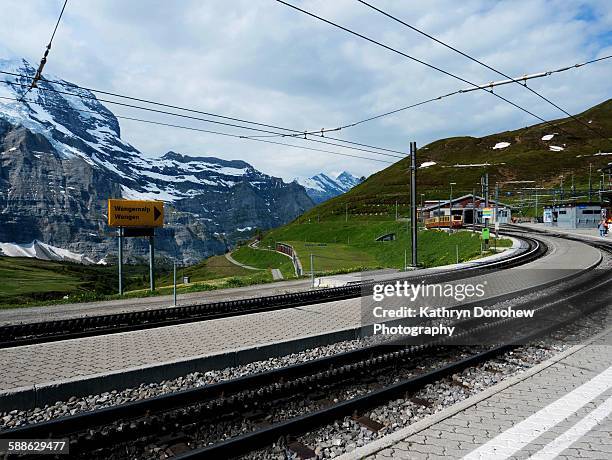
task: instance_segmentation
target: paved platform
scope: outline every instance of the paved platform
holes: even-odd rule
[[[418,422],[408,427],[340,457],[341,460],[368,459],[384,460],[397,459],[455,459],[478,460],[525,459],[579,459],[583,458],[612,459],[612,327],[605,332],[581,345],[572,348],[524,373],[500,383],[462,402]]]
[[[35,407],[73,395],[85,395],[117,388],[124,388],[144,382],[159,381],[192,372],[224,367],[299,351],[311,347],[359,337],[364,333],[361,315],[362,299],[351,299],[308,306],[145,330],[4,349],[0,350],[0,361],[4,368],[0,376],[0,407]],[[481,275],[475,280],[465,279],[460,283],[487,281],[489,297],[512,296],[519,291],[551,282],[557,282],[575,270],[591,267],[599,261],[601,256],[599,251],[582,243],[546,237],[551,249],[547,256],[524,266],[508,270]],[[453,298],[447,298],[436,306],[446,307],[458,304]],[[567,270],[550,270],[556,268]]]
[[[542,223],[523,223],[515,225],[539,231],[546,231],[552,233],[557,233],[583,238],[601,241],[607,241],[612,242],[612,235],[603,238],[599,236],[599,230],[596,228],[587,228],[569,229],[553,226],[547,226]]]

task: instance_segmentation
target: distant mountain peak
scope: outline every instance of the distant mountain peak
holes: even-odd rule
[[[322,173],[306,178],[297,178],[294,180],[305,188],[307,193],[315,203],[320,203],[336,196],[343,194],[362,181],[347,171],[342,171],[341,173],[335,174],[328,174]]]

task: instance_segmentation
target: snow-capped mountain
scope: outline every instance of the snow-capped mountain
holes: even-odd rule
[[[320,203],[334,197],[346,192],[361,182],[360,178],[354,176],[348,172],[345,171],[336,175],[328,175],[321,173],[311,177],[305,178],[296,178],[295,181],[304,187],[312,200],[316,203]]]
[[[302,186],[264,174],[242,160],[229,161],[207,156],[190,156],[169,152],[158,158],[145,157],[134,147],[121,139],[119,121],[91,92],[49,75],[23,98],[36,69],[24,60],[0,60],[0,96],[0,242],[26,243],[36,240],[102,259],[114,246],[105,222],[106,199],[119,197],[163,200],[167,202],[167,226],[159,232],[161,253],[180,254],[191,260],[223,251],[228,241],[245,235],[239,228],[268,228],[283,224],[314,205]],[[130,244],[137,246],[143,242],[131,238]]]

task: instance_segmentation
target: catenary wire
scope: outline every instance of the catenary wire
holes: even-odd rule
[[[390,164],[393,162],[384,160],[357,155],[314,148],[310,147],[260,139],[253,139],[247,136],[242,136],[240,135],[215,131],[181,125],[173,124],[119,115],[114,115],[115,118],[162,126],[177,128],[229,137],[248,140],[265,143],[318,152],[326,153],[334,155],[354,158]],[[97,114],[100,113],[92,110],[74,109],[76,111],[82,113],[90,113]],[[15,101],[22,101],[18,98],[13,98],[2,96],[0,96],[0,99]],[[25,102],[29,102],[36,103],[36,101],[30,100],[25,100]]]
[[[199,117],[146,107],[121,102],[98,98],[93,96],[89,97],[84,96],[51,88],[38,88],[39,91],[47,91],[77,97],[82,97],[98,101],[141,110],[167,115],[226,126],[271,134],[280,134],[280,133],[259,128],[251,127]],[[362,148],[343,145],[318,139],[306,138],[305,140],[312,142],[335,146],[351,150],[357,150],[377,155],[391,157],[400,159],[406,157],[399,151],[395,151],[401,155],[396,155],[388,153],[379,152]],[[13,86],[23,87],[28,85],[21,83],[11,82],[4,80],[0,82]]]
[[[349,128],[371,121],[381,118],[422,105],[440,100],[448,97],[473,91],[475,91],[479,88],[471,88],[469,89],[461,89],[432,98],[395,109],[386,112],[371,116],[367,118],[343,125],[329,130],[330,131],[338,131],[344,129]],[[554,70],[549,70],[541,73],[538,78],[551,76],[552,75],[574,69],[580,68],[584,66],[606,60],[611,59],[612,55],[605,56],[569,66],[565,66]],[[321,131],[309,131],[308,134],[319,134]],[[260,136],[250,136],[253,137],[275,137],[277,136],[265,135]],[[511,79],[512,81],[521,81],[521,77],[517,79]],[[486,85],[478,85],[481,86],[488,86]]]
[[[509,79],[528,90],[540,98],[556,108],[575,121],[581,124],[585,127],[604,139],[609,140],[600,131],[587,124],[557,104],[534,89],[522,83],[518,80],[472,56],[446,43],[435,37],[408,23],[369,3],[364,0],[356,0],[360,3],[403,25],[408,28],[469,59],[502,76]]]
[[[43,56],[39,64],[39,66],[29,88],[26,91],[22,97],[23,98],[35,87],[38,81],[42,76],[42,72],[47,60],[48,55],[50,51],[52,43],[58,28],[65,9],[67,4],[68,0],[65,0],[59,16],[57,20],[50,39],[47,45]]]
[[[281,133],[273,136],[276,137],[291,136],[295,137],[300,136],[311,136],[314,134],[306,132],[274,125],[261,123],[238,118],[221,115],[210,112],[203,111],[170,104],[163,103],[141,98],[134,97],[83,86],[79,86],[71,83],[58,80],[51,80],[45,79],[47,82],[61,85],[70,88],[81,89],[92,92],[148,104],[190,112],[243,123],[252,124],[252,125],[284,131],[289,131],[285,134]],[[351,145],[355,145],[383,151],[395,153],[405,156],[405,152],[400,151],[383,147],[380,147],[348,140],[327,136],[327,139]],[[0,71],[1,74],[9,75],[26,78],[33,78],[19,73],[4,71]],[[90,99],[98,99],[96,97],[70,93],[63,93],[83,98]],[[334,128],[323,132],[336,131]],[[312,139],[306,139],[313,141],[317,141]],[[111,103],[113,101],[105,101]],[[244,129],[251,129],[246,127]]]
[[[536,118],[546,124],[551,122],[545,119],[525,108],[497,93],[487,90],[486,87],[480,87],[476,84],[459,76],[427,62],[403,52],[374,39],[355,31],[296,6],[283,0],[274,0],[277,2],[332,26],[379,46],[413,61],[421,64],[432,69],[484,91],[500,99],[526,113]],[[573,135],[560,127],[559,129],[570,135]]]

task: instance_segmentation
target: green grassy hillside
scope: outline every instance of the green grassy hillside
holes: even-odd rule
[[[248,246],[244,246],[239,248],[232,253],[232,257],[239,262],[250,266],[262,269],[262,270],[279,269],[285,278],[290,278],[295,277],[295,273],[292,262],[290,258],[272,250],[267,250],[267,248],[262,246],[263,249],[254,249]]]
[[[403,267],[406,254],[410,257],[410,238],[406,222],[390,220],[377,220],[369,221],[362,218],[345,221],[341,219],[329,219],[318,222],[295,222],[267,233],[260,244],[261,247],[274,246],[276,242],[284,242],[292,245],[298,254],[306,272],[310,272],[310,255],[314,255],[314,268],[317,273],[347,271],[362,269],[387,268],[399,269]],[[437,266],[456,262],[456,251],[458,246],[460,260],[464,261],[480,256],[480,240],[478,235],[470,232],[459,232],[451,234],[437,231],[420,231],[419,236],[419,263],[425,266]],[[378,236],[395,232],[396,241],[375,241]]]
[[[48,261],[29,258],[0,257],[0,276],[3,281],[0,285],[0,308],[67,302],[89,301],[116,298],[118,283],[117,266],[85,265],[73,263]],[[246,285],[273,281],[269,271],[255,272],[232,264],[223,256],[213,256],[196,265],[178,268],[176,281],[181,284],[183,275],[189,276],[192,284],[180,287],[179,292],[188,292]],[[125,291],[133,291],[127,296],[141,296],[148,295],[149,277],[148,265],[135,265],[127,264],[123,266]],[[159,293],[170,294],[173,281],[172,267],[158,259],[156,269],[156,284]]]
[[[117,287],[116,268],[100,266],[86,266],[74,263],[64,263],[26,258],[18,258],[0,257],[0,277],[3,281],[0,285],[0,305],[12,303],[16,304],[55,299],[60,299],[64,296],[90,292],[110,292]],[[140,274],[133,273],[133,278],[140,278]]]
[[[587,189],[590,162],[593,169],[593,188],[598,189],[600,177],[599,169],[612,161],[612,156],[596,155],[599,151],[612,153],[612,142],[602,138],[581,124],[569,118],[554,121],[550,125],[540,124],[517,130],[504,132],[479,138],[467,137],[458,137],[439,140],[418,149],[417,163],[436,162],[434,166],[419,169],[417,182],[419,191],[418,202],[423,192],[425,200],[449,197],[449,182],[456,182],[453,193],[455,197],[473,191],[480,193],[480,178],[485,171],[489,171],[491,192],[496,182],[500,183],[503,200],[514,201],[518,198],[517,189],[526,185],[504,184],[508,181],[537,181],[535,185],[553,188],[560,187],[560,176],[565,175],[564,186],[566,196],[570,196],[571,178],[573,172],[576,188]],[[399,202],[400,215],[407,215],[409,203],[409,158],[406,158],[373,175],[347,193],[330,200],[308,211],[298,220],[305,222],[344,216],[346,209],[353,218],[364,216],[368,219],[376,219],[378,215],[388,219],[395,211],[395,201]],[[577,116],[584,124],[612,138],[612,100],[608,100]],[[509,142],[511,146],[494,151],[493,146],[500,142]],[[471,165],[489,163],[488,167],[459,167],[455,165]],[[550,151],[550,145],[564,147],[562,152]],[[542,136],[555,134],[552,140],[544,141]]]

